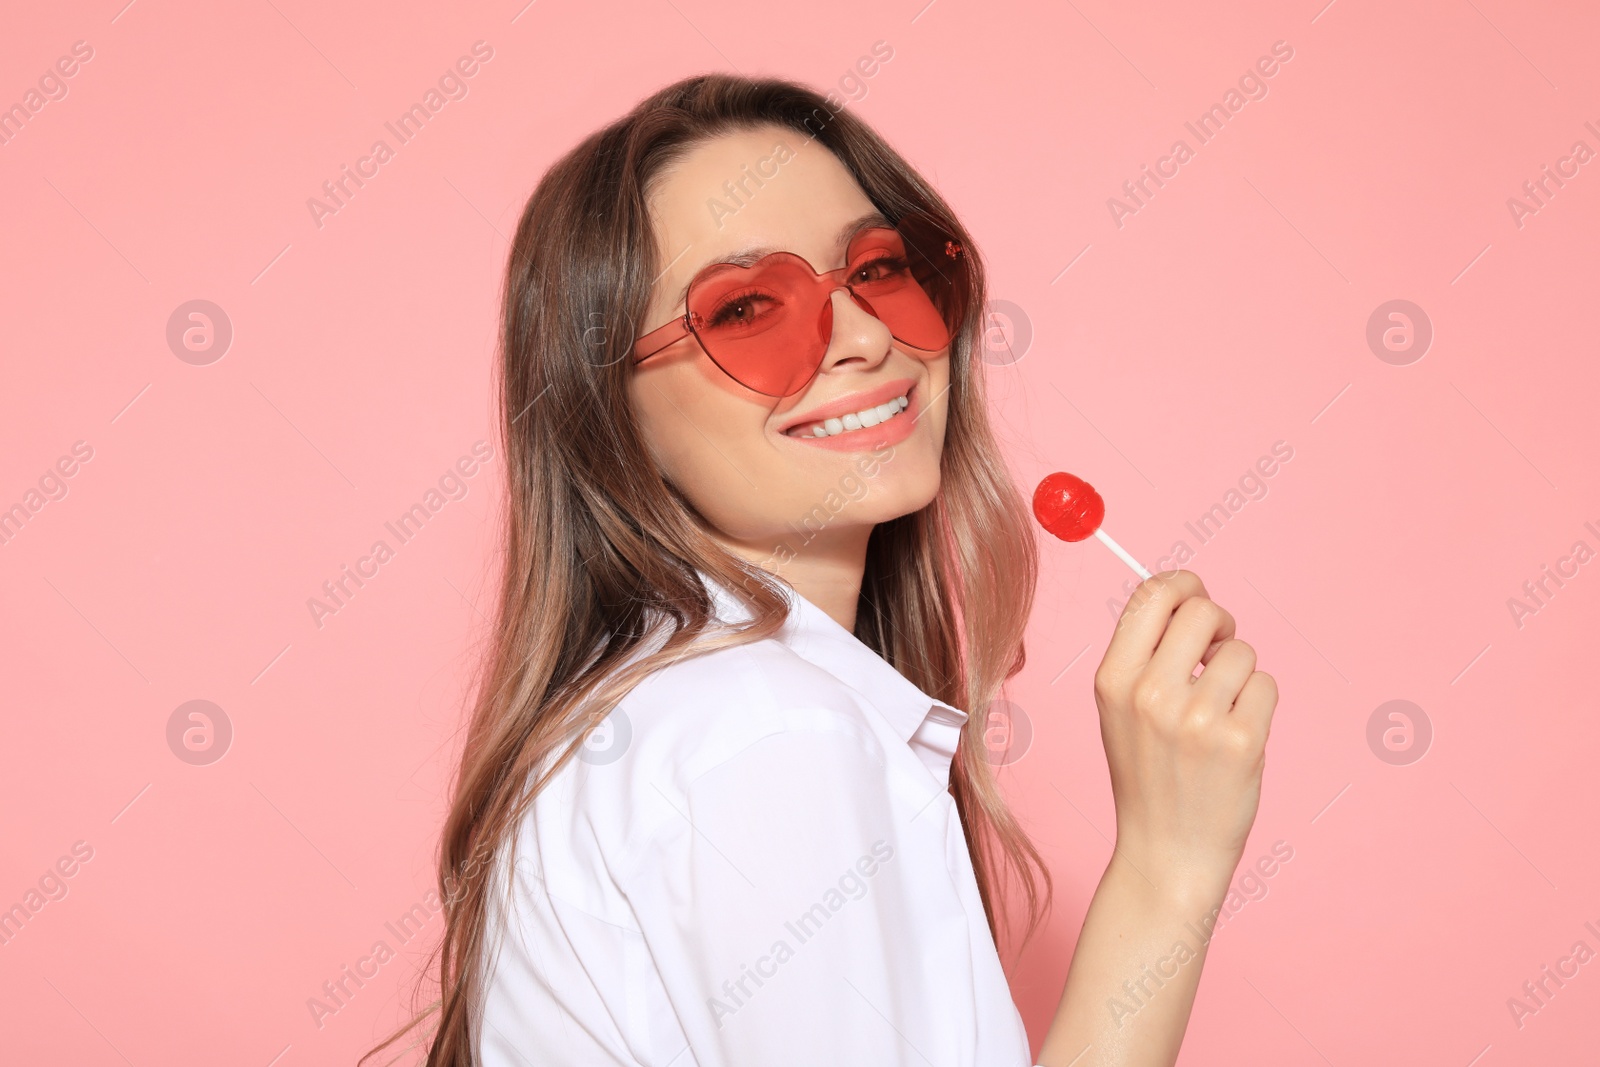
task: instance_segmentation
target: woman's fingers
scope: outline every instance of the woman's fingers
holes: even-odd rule
[[[1234,616],[1210,599],[1196,574],[1179,570],[1147,579],[1128,602],[1095,678],[1095,691],[1117,810],[1118,846],[1138,855],[1140,866],[1169,884],[1189,883],[1207,893],[1227,884],[1243,850],[1258,807],[1267,732],[1277,697],[1276,681],[1256,669],[1256,650],[1235,636]]]
[[[1235,700],[1231,717],[1239,720],[1241,725],[1248,727],[1263,747],[1270,732],[1270,725],[1278,698],[1278,691],[1275,679],[1267,672],[1253,671]]]
[[[1175,691],[1193,679],[1195,669],[1212,650],[1225,644],[1235,634],[1235,621],[1231,613],[1205,596],[1195,596],[1187,599],[1178,607],[1156,649],[1147,670],[1157,676],[1164,685]],[[1243,684],[1244,676],[1239,676],[1238,683]]]
[[[1184,602],[1192,598],[1205,596],[1205,587],[1197,575],[1187,569],[1153,575],[1137,587],[1122,612],[1101,665],[1108,676],[1131,681],[1149,664],[1174,614]]]
[[[1194,695],[1207,706],[1226,713],[1234,706],[1255,667],[1257,657],[1253,647],[1240,639],[1230,638],[1219,647],[1194,683]]]

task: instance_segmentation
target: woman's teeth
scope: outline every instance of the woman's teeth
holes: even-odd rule
[[[807,425],[798,426],[788,432],[793,436],[829,437],[848,431],[874,426],[886,421],[905,409],[909,404],[906,394],[885,403],[837,418],[831,418]]]

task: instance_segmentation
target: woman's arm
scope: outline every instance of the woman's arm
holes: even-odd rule
[[[1095,691],[1117,810],[1117,846],[1087,911],[1056,1016],[1039,1051],[1041,1067],[1168,1067],[1175,1062],[1188,1021],[1215,920],[1242,852],[1258,807],[1265,745],[1278,692],[1271,676],[1255,670],[1255,651],[1234,637],[1233,617],[1205,596],[1204,586],[1193,572],[1179,571],[1150,578],[1131,597],[1095,678]]]
[[[1170,893],[1152,886],[1121,855],[1113,855],[1087,911],[1056,1014],[1037,1058],[1041,1067],[1064,1067],[1169,1065],[1174,1063],[1189,1019],[1213,924],[1224,895]]]

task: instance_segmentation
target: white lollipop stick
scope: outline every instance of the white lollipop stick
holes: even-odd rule
[[[1119,545],[1101,528],[1097,527],[1093,534],[1098,538],[1116,555],[1144,580],[1152,577],[1151,573],[1147,570],[1130,554]]]

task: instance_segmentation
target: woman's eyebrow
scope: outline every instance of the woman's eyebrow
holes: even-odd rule
[[[690,284],[706,267],[723,265],[744,267],[752,265],[766,255],[779,250],[770,246],[747,247],[715,261],[706,263],[697,268],[674,298],[672,306],[677,306],[684,301]],[[847,247],[857,234],[863,230],[875,227],[892,227],[893,225],[881,212],[874,210],[846,223],[835,236],[834,247],[839,250]]]

